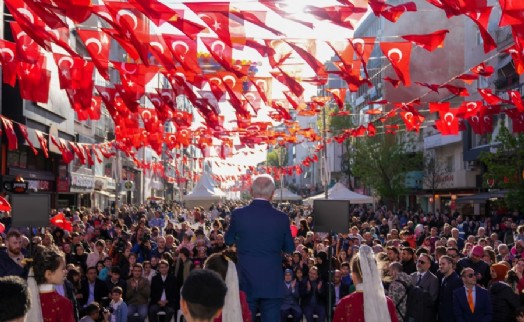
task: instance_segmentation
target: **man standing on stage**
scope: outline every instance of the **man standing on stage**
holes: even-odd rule
[[[287,215],[272,207],[270,202],[273,196],[275,185],[273,178],[268,175],[260,175],[255,178],[250,191],[253,201],[247,206],[233,211],[230,226],[225,235],[225,241],[227,245],[236,244],[238,261],[237,267],[240,287],[247,295],[254,322],[257,312],[261,313],[262,322],[280,320],[280,308],[286,291],[283,282],[284,276],[282,268],[282,252],[290,253],[294,252],[294,244],[291,235],[289,220]]]

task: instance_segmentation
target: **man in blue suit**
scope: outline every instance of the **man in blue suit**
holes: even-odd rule
[[[461,272],[461,276],[465,287],[459,287],[453,291],[453,306],[455,317],[457,322],[489,322],[493,319],[492,306],[490,296],[487,290],[476,285],[477,283],[475,272],[472,268],[464,268]]]
[[[255,178],[250,190],[253,201],[247,206],[233,211],[229,228],[225,235],[225,241],[227,245],[236,244],[238,261],[237,266],[240,287],[247,295],[250,308],[254,322],[257,311],[260,311],[262,322],[272,322],[280,320],[280,310],[286,291],[283,282],[284,276],[282,266],[282,252],[289,253],[294,252],[294,244],[291,235],[289,219],[287,215],[272,207],[270,202],[273,196],[275,185],[273,178],[268,175],[260,175]]]

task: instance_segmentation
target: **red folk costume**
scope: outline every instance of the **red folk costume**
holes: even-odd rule
[[[363,292],[359,291],[356,291],[345,297],[340,301],[336,308],[333,320],[333,322],[365,322],[364,313],[364,301]],[[387,304],[389,313],[391,318],[391,322],[398,322],[398,320],[395,309],[395,306],[393,302],[390,298],[386,297]],[[372,321],[366,321],[369,322],[374,322]]]
[[[40,300],[42,312],[43,320],[45,322],[75,322],[72,303],[69,299],[60,295],[53,288],[51,284],[49,288],[44,287],[48,285],[40,285]]]
[[[247,297],[244,291],[239,291],[239,295],[242,313],[243,322],[251,322],[252,317],[247,300]],[[221,315],[216,318],[215,318],[214,322],[222,322],[222,313]]]

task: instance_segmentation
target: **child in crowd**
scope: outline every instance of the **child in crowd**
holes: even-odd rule
[[[127,322],[127,307],[126,303],[122,300],[123,290],[121,287],[114,287],[111,292],[111,301],[109,305],[110,309],[111,317],[110,322]]]

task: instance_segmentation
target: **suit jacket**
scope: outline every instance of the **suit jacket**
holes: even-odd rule
[[[162,293],[165,289],[167,303],[167,305],[171,307],[176,310],[178,309],[178,294],[176,284],[175,275],[167,274],[166,280],[162,282],[162,278],[160,274],[153,276],[151,283],[150,305],[155,304],[161,299]]]
[[[94,300],[101,305],[107,305],[102,300],[102,298],[108,298],[108,291],[105,283],[97,278],[95,281],[94,292]],[[88,304],[89,290],[89,284],[87,279],[84,279],[81,284],[81,289],[82,299],[78,300],[79,305],[82,307]]]
[[[424,274],[424,275],[418,286],[422,287],[424,290],[428,291],[434,303],[436,303],[438,298],[439,292],[439,285],[437,277],[432,273],[429,271]],[[417,285],[418,273],[419,272],[416,272],[411,274],[413,285]]]
[[[441,322],[455,322],[455,318],[453,308],[453,294],[454,290],[463,286],[462,278],[455,272],[454,272],[445,279],[444,283],[442,283],[442,277],[439,281],[440,288],[439,292],[438,313],[438,320]]]
[[[250,300],[260,298],[283,298],[285,293],[284,276],[282,269],[282,251],[289,253],[293,252],[295,248],[291,235],[289,219],[287,215],[271,206],[269,201],[256,199],[247,206],[234,210],[231,216],[231,223],[225,235],[225,242],[229,245],[236,243],[238,260],[237,267],[240,289],[244,291]]]
[[[300,311],[300,307],[299,302],[300,296],[299,283],[297,280],[294,287],[289,287],[285,286],[285,295],[282,303],[281,310],[286,310],[291,308],[297,311]]]
[[[476,294],[474,314],[471,311],[467,299],[465,287],[461,287],[454,290],[453,295],[453,306],[456,322],[490,322],[493,317],[491,300],[487,290],[479,286],[475,286]]]

